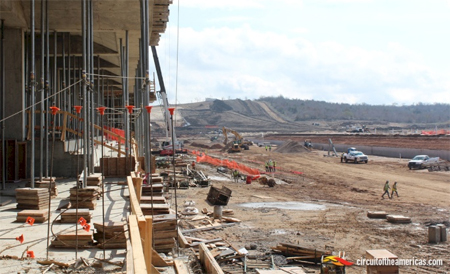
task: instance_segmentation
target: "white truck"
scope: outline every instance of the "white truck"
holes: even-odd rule
[[[438,157],[430,157],[427,155],[416,155],[413,159],[408,162],[408,168],[411,169],[419,169],[426,168],[431,165],[434,164],[438,163],[440,160],[440,158]]]
[[[368,156],[366,156],[363,152],[355,150],[357,149],[353,147],[350,148],[348,148],[347,152],[342,154],[341,157],[341,162],[346,162],[346,163],[350,161],[350,162],[359,163],[368,163]]]

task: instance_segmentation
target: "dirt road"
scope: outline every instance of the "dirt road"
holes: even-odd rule
[[[258,253],[263,254],[269,251],[270,247],[282,242],[299,244],[311,248],[324,249],[331,246],[336,251],[346,251],[347,259],[354,262],[365,256],[365,251],[372,249],[387,249],[402,259],[442,259],[445,266],[403,266],[400,273],[440,273],[437,271],[450,271],[450,256],[448,252],[449,243],[434,245],[427,244],[427,226],[428,222],[449,224],[450,196],[450,177],[448,172],[430,172],[423,170],[410,170],[406,167],[407,160],[378,157],[371,157],[368,164],[340,163],[339,158],[323,157],[324,152],[318,151],[290,154],[282,154],[254,146],[239,155],[222,154],[212,150],[207,153],[221,157],[227,157],[261,169],[264,161],[272,158],[283,171],[275,173],[275,178],[282,179],[287,183],[271,188],[254,182],[250,185],[234,183],[227,179],[213,180],[216,187],[224,185],[234,191],[227,207],[234,210],[234,217],[242,221],[240,225],[216,232],[204,233],[202,237],[222,237],[240,247],[256,244]],[[391,214],[408,216],[412,218],[412,224],[392,224],[383,220],[366,218],[367,211],[381,211]],[[300,202],[307,203],[306,208],[311,210],[296,210],[273,208],[268,204],[260,208],[242,207],[242,203],[268,203],[277,202],[284,204],[291,202]],[[381,199],[384,184],[386,180],[398,182],[400,198],[388,199]],[[182,194],[187,199],[194,199],[199,202],[198,208],[208,207],[204,201],[206,197],[208,189],[190,189]],[[359,266],[347,267],[347,273],[365,273],[365,267]],[[219,176],[215,169],[205,165],[199,165],[208,175]],[[287,171],[300,171],[303,175],[293,174]],[[322,206],[322,209],[314,209],[314,206]]]

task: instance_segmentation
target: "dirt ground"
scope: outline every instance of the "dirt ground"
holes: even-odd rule
[[[330,249],[347,252],[347,260],[354,262],[365,257],[366,250],[379,249],[387,249],[401,259],[443,259],[444,266],[404,266],[400,268],[401,273],[448,273],[450,269],[450,243],[428,244],[427,224],[443,223],[449,226],[450,194],[450,177],[448,172],[429,172],[425,170],[408,170],[407,165],[408,160],[370,156],[369,164],[340,163],[340,158],[324,157],[325,152],[317,151],[289,154],[278,153],[253,146],[248,151],[231,155],[215,150],[207,150],[208,155],[231,159],[262,170],[264,161],[271,159],[276,160],[279,170],[273,175],[283,183],[271,188],[261,185],[254,181],[252,184],[236,183],[216,172],[216,168],[205,164],[196,165],[210,177],[215,187],[225,186],[233,190],[227,209],[233,209],[234,213],[233,217],[243,221],[238,225],[212,232],[198,232],[195,237],[210,239],[220,237],[227,240],[237,247],[249,247],[251,243],[257,246],[257,250],[251,250],[251,254],[262,255],[269,253],[271,247],[279,243],[290,243],[318,249]],[[178,192],[178,201],[195,200],[199,209],[206,207],[212,209],[205,201],[209,188],[192,188]],[[243,203],[268,203],[276,202],[286,205],[290,202],[301,202],[321,206],[321,209],[297,210],[274,208],[267,205],[259,208],[243,207]],[[385,211],[389,214],[411,216],[412,224],[391,224],[385,220],[370,219],[366,216],[368,211]],[[391,186],[396,180],[400,197],[382,199],[383,187],[386,180],[390,181]],[[366,273],[365,266],[353,266],[346,268],[347,273]],[[196,223],[186,220],[183,224],[187,227]],[[319,271],[317,267],[305,266],[310,270]],[[293,170],[304,174],[292,174]],[[205,145],[210,142],[204,139]]]

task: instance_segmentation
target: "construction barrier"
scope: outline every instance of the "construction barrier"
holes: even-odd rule
[[[120,141],[123,145],[125,142],[125,131],[120,129],[106,126],[103,127],[105,128],[103,129],[108,130],[122,137],[124,139],[120,139]],[[111,134],[109,134],[105,132],[105,134],[104,134],[106,139],[112,141],[110,140],[118,141],[119,139],[118,137]]]
[[[450,130],[442,130],[444,129],[440,130],[426,131],[421,131],[421,135],[450,135]]]
[[[260,177],[260,173],[258,169],[252,168],[249,167],[243,164],[238,163],[234,161],[226,159],[218,159],[197,151],[191,151],[192,154],[197,155],[197,160],[195,161],[199,162],[197,163],[204,162],[217,166],[224,166],[230,169],[235,169],[245,174],[250,175],[251,175],[253,180],[254,180]]]

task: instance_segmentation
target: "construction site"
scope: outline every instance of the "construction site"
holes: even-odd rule
[[[66,1],[0,1],[1,156],[0,227],[0,273],[168,273],[190,274],[253,273],[265,274],[338,273],[450,273],[450,256],[447,235],[450,224],[450,131],[418,130],[416,125],[371,122],[370,127],[349,126],[347,121],[291,121],[278,112],[268,102],[245,100],[217,100],[178,105],[169,104],[158,57],[158,44],[169,22],[171,0],[113,1]]]

